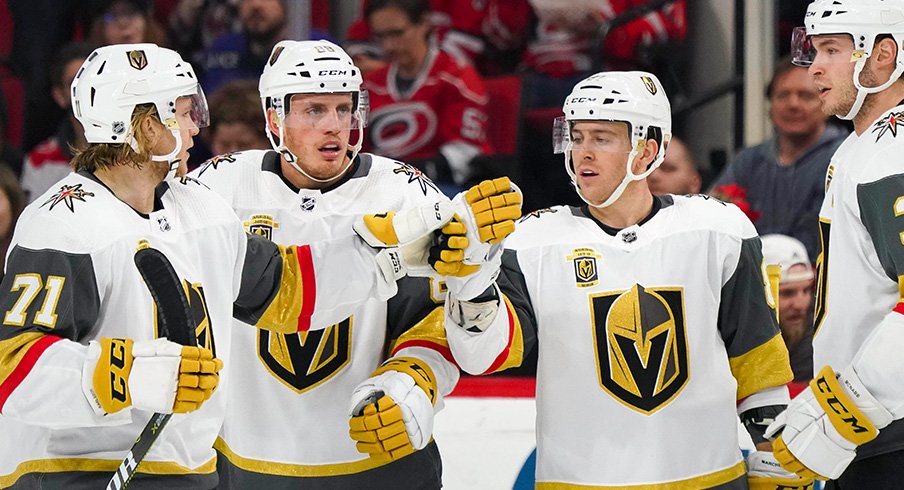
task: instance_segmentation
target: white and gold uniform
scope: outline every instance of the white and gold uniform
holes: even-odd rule
[[[25,209],[17,224],[0,290],[4,324],[0,328],[0,488],[103,488],[152,414],[132,408],[101,417],[93,410],[82,387],[89,342],[105,337],[147,340],[157,337],[155,305],[132,259],[139,246],[149,245],[167,256],[185,287],[198,327],[198,343],[229,364],[233,315],[253,325],[304,330],[336,318],[342,318],[373,294],[390,293],[372,258],[375,252],[361,240],[346,239],[319,245],[282,248],[258,236],[247,236],[233,210],[217,195],[193,179],[164,183],[157,188],[154,212],[142,215],[121,201],[90,173],[70,174]],[[219,388],[197,412],[175,414],[142,463],[129,488],[211,488],[216,484],[214,443],[224,417],[230,370],[222,372]],[[329,270],[342,264],[356,268],[340,280]]]
[[[537,373],[537,489],[620,488],[748,488],[737,433],[739,401],[764,392],[776,392],[765,405],[788,403],[784,386],[792,377],[787,354],[775,318],[774,301],[764,278],[759,240],[752,225],[737,208],[703,196],[665,196],[655,196],[652,213],[637,225],[616,231],[591,218],[586,208],[555,207],[527,214],[506,242],[499,284],[506,304],[487,333],[510,332],[521,337],[528,352],[535,331],[539,351]],[[491,370],[500,353],[492,353],[482,362]],[[459,346],[449,337],[457,357]]]
[[[374,299],[336,323],[317,326],[325,329],[317,333],[280,335],[238,327],[233,330],[232,363],[233,385],[224,426],[215,448],[219,451],[220,488],[423,488],[440,486],[440,456],[435,444],[382,467],[357,450],[349,434],[349,401],[353,390],[390,356],[416,357],[425,361],[436,374],[440,396],[449,393],[458,379],[458,369],[452,361],[443,330],[441,281],[423,278],[404,278],[398,282],[399,294],[388,301]],[[414,167],[366,153],[359,154],[346,176],[325,189],[297,189],[283,177],[278,154],[271,151],[247,151],[217,157],[193,173],[200,181],[222,195],[231,204],[249,232],[262,234],[280,242],[303,238],[310,243],[352,236],[352,219],[363,213],[401,209],[442,199],[434,184]]]
[[[904,449],[904,424],[897,420],[904,416],[904,390],[901,385],[904,363],[900,351],[904,343],[903,323],[904,259],[904,172],[897,157],[904,149],[904,134],[899,134],[904,123],[904,104],[883,113],[860,137],[854,132],[845,140],[833,156],[826,177],[826,196],[820,212],[820,230],[822,250],[817,261],[817,294],[814,319],[814,373],[827,364],[840,373],[850,365],[871,394],[892,413],[896,421],[881,429],[876,439],[857,448],[857,459]]]

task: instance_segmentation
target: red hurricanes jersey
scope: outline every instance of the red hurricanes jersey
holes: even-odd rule
[[[481,153],[492,153],[486,138],[487,115],[485,111],[488,97],[482,81],[476,71],[469,65],[462,64],[445,52],[432,48],[424,68],[406,92],[397,87],[397,72],[394,66],[390,65],[367,75],[364,84],[369,93],[371,110],[366,144],[373,153],[408,161],[434,157],[442,146],[449,143],[465,143],[479,148]]]

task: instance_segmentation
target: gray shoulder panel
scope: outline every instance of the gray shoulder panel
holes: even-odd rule
[[[742,240],[740,254],[735,272],[722,288],[718,317],[718,328],[725,344],[729,357],[737,357],[765,343],[774,337],[779,330],[774,308],[767,303],[765,289],[766,285],[762,273],[762,255],[760,237],[754,237]]]
[[[2,310],[4,328],[0,328],[0,340],[5,340],[26,331],[38,331],[52,334],[78,342],[91,334],[98,317],[100,302],[92,258],[87,254],[74,254],[51,249],[33,250],[16,245],[8,257],[5,274],[0,285],[0,306]],[[46,304],[53,304],[53,298],[47,298],[47,294],[57,294],[56,307],[53,312],[41,312],[45,319],[49,314],[56,314],[50,325],[40,320],[39,313]],[[20,300],[27,301],[26,295],[33,295],[22,311]],[[27,276],[29,283],[23,282]]]
[[[886,274],[896,284],[900,275],[904,275],[904,243],[902,239],[904,228],[904,174],[897,174],[873,182],[857,185],[857,197],[860,210],[861,221],[868,231],[878,258]]]

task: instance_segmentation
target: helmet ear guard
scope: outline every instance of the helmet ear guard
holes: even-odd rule
[[[563,107],[564,116],[554,121],[553,136],[554,153],[564,153],[566,169],[578,194],[588,205],[600,208],[608,207],[618,199],[631,182],[644,179],[662,163],[668,143],[671,138],[671,115],[669,101],[657,77],[650,73],[634,71],[630,72],[600,72],[578,83],[567,98]],[[577,182],[572,161],[574,143],[571,139],[571,131],[577,121],[600,121],[623,122],[627,124],[631,149],[626,158],[626,174],[623,180],[608,198],[601,203],[594,203],[583,194]],[[634,174],[632,167],[636,157],[643,154],[647,139],[656,139],[659,143],[659,149],[654,159],[643,173]]]

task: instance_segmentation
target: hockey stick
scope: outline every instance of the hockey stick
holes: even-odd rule
[[[157,307],[159,320],[158,332],[171,341],[184,345],[195,346],[197,342],[194,319],[186,296],[181,283],[172,265],[165,255],[158,250],[151,248],[144,248],[135,253],[134,261]],[[147,424],[107,485],[106,490],[121,490],[128,486],[138,467],[170,419],[172,414],[154,413]]]

